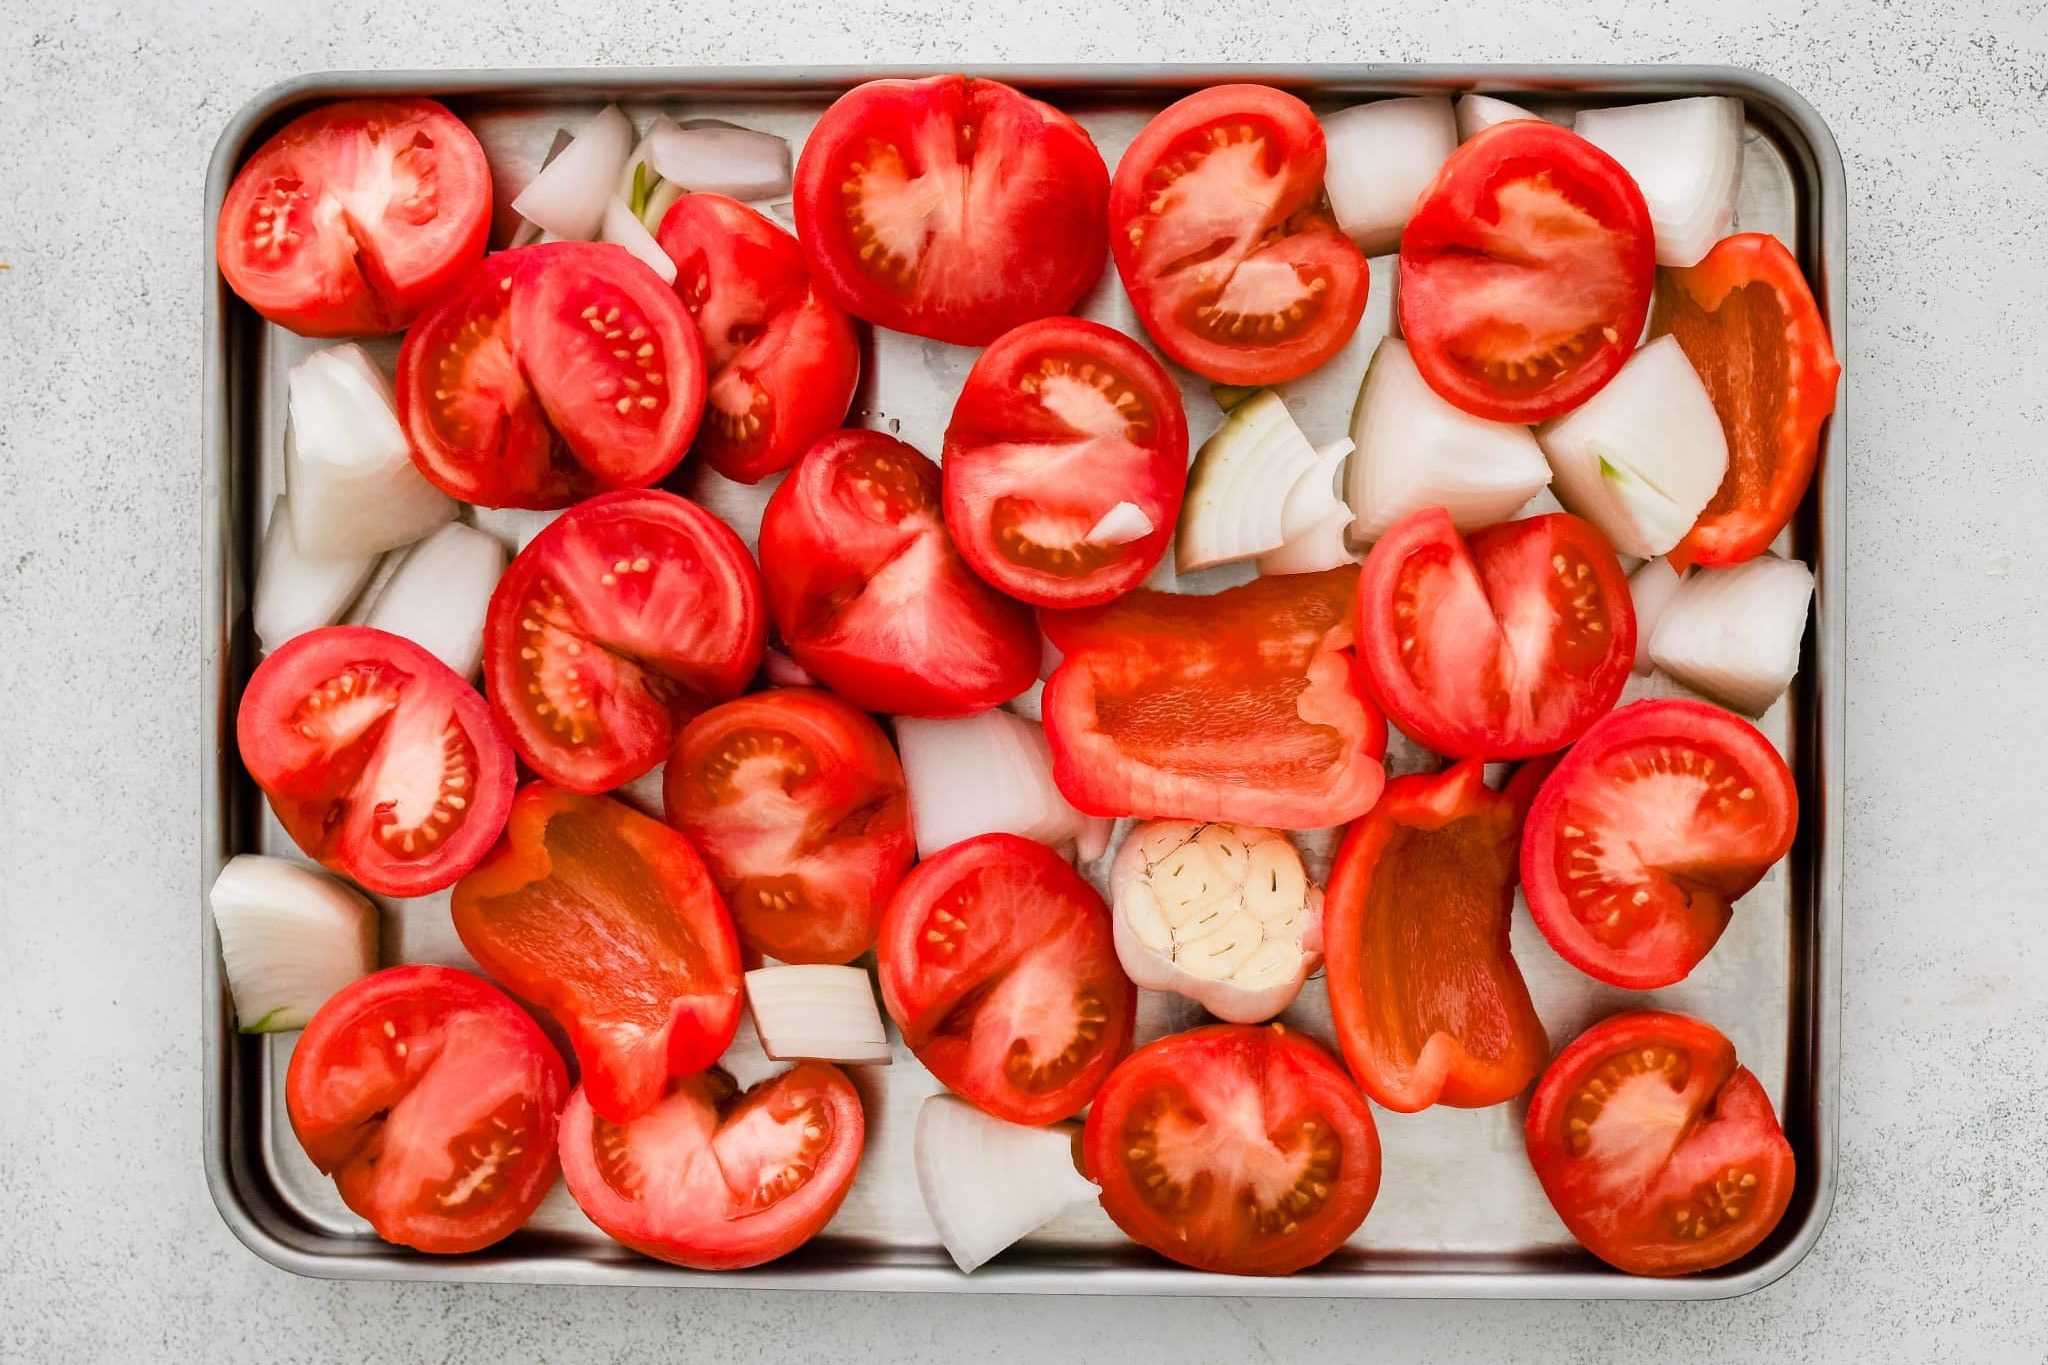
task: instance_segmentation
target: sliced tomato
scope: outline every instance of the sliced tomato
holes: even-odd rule
[[[1522,880],[1533,919],[1560,956],[1601,981],[1633,989],[1655,989],[1683,980],[1714,945],[1732,917],[1732,905],[1790,850],[1798,824],[1798,798],[1791,772],[1773,745],[1750,722],[1717,707],[1693,701],[1664,699],[1638,702],[1608,714],[1582,737],[1544,783],[1527,820],[1521,854]]]
[[[320,337],[383,334],[404,328],[462,277],[484,254],[491,218],[491,173],[482,148],[470,130],[443,105],[425,98],[335,101],[298,116],[262,145],[239,170],[221,206],[216,233],[217,263],[232,290],[265,318],[302,335]]]
[[[806,139],[794,173],[794,216],[816,279],[848,312],[888,328],[962,345],[984,345],[1021,322],[1067,312],[1090,290],[1104,267],[1108,174],[1087,131],[1067,115],[1000,82],[942,74],[917,80],[877,80],[852,88],[829,108]]]
[[[950,541],[941,517],[941,473],[933,462],[902,441],[868,430],[844,430],[825,438],[802,458],[765,505],[759,545],[770,612],[792,656],[805,671],[864,710],[923,716],[957,716],[985,710],[1023,692],[1037,677],[1042,645],[1030,610],[990,589],[973,574]]]
[[[956,402],[945,440],[943,476],[946,525],[962,555],[981,578],[1021,601],[1048,606],[1078,606],[1102,603],[1134,587],[1155,567],[1171,543],[1186,483],[1188,435],[1178,388],[1145,348],[1111,328],[1079,318],[1052,318],[1024,324],[1001,337],[978,357]],[[1098,522],[1120,503],[1135,507],[1153,529],[1123,542],[1090,538]]]
[[[307,855],[380,895],[422,896],[450,885],[482,859],[505,824],[516,780],[514,757],[482,697],[435,657],[408,640],[368,627],[336,626],[301,634],[271,653],[249,678],[237,716],[237,744],[243,763],[289,834]]]
[[[1589,1029],[1557,1055],[1536,1087],[1526,1122],[1527,1153],[1545,1193],[1573,1236],[1603,1261],[1633,1275],[1674,1276],[1723,1266],[1752,1250],[1774,1229],[1788,1206],[1795,1178],[1794,1155],[1761,1083],[1738,1062],[1730,1040],[1702,1021],[1666,1012],[1642,1011],[1617,1015]]]
[[[1138,1050],[1115,1069],[1090,1110],[1084,1136],[1085,1160],[1106,1214],[1133,1240],[1174,1261],[1202,1270],[1242,1275],[1285,1275],[1321,1262],[1361,1226],[1376,1198],[1381,1174],[1381,1148],[1370,1109],[1337,1062],[1306,1036],[1275,1023],[1266,1025],[1211,1025],[1161,1039]]]
[[[714,1064],[735,1035],[741,1003],[741,961],[733,925],[704,864],[685,836],[613,799],[576,794],[536,781],[518,792],[502,843],[454,888],[451,917],[464,946],[488,973],[551,1014],[565,1028],[577,1056],[583,1089],[598,1112],[620,1123],[638,1117],[660,1100],[671,1077],[692,1075]]]
[[[798,240],[752,208],[721,195],[692,192],[672,205],[661,222],[656,241],[677,266],[675,290],[699,328],[709,372],[705,419],[693,448],[722,476],[749,484],[787,467],[845,418],[860,372],[858,339],[848,314],[814,286]]]
[[[1213,821],[1295,830],[1348,823],[1370,809],[1383,787],[1384,722],[1365,694],[1350,651],[1358,570],[1350,568],[1261,579],[1208,597],[1140,590],[1101,607],[1041,614],[1045,634],[1063,656],[1043,691],[1042,708],[1057,783],[1069,800],[1088,814]]]
[[[1669,554],[1673,566],[1734,564],[1763,553],[1795,513],[1814,472],[1822,426],[1833,410],[1841,370],[1815,300],[1794,256],[1774,235],[1747,232],[1724,239],[1694,267],[1666,272],[1657,294],[1652,330],[1675,336],[1707,388],[1726,434],[1730,462],[1721,486],[1687,536]]]
[[[343,1202],[386,1240],[443,1255],[478,1250],[505,1238],[526,1222],[556,1179],[556,1124],[570,1088],[563,1060],[535,1022],[498,988],[468,973],[434,964],[389,968],[348,984],[321,1007],[295,1044],[286,1078],[286,1109],[293,1130],[314,1165],[334,1178]]]
[[[397,371],[397,403],[417,467],[429,480],[455,498],[490,507],[558,508],[601,490],[649,486],[673,469],[690,446],[705,402],[703,342],[683,305],[653,271],[622,248],[604,243],[555,242],[490,255],[405,335]]]
[[[1137,995],[1115,956],[1109,912],[1099,894],[1051,849],[1011,834],[988,834],[956,844],[918,865],[900,884],[885,913],[879,944],[879,978],[885,1005],[917,1057],[941,1082],[988,1113],[1011,1122],[1038,1126],[1068,1117],[1084,1107],[1131,1044]]]
[[[1444,163],[1404,229],[1399,258],[1401,332],[1425,381],[1447,401],[1484,419],[1529,424],[1560,415],[1581,404],[1611,380],[1638,344],[1656,278],[1654,236],[1647,205],[1634,180],[1613,158],[1575,133],[1539,119],[1498,124],[1463,142]]]
[[[1502,792],[1487,789],[1480,760],[1467,760],[1442,773],[1394,778],[1370,814],[1350,827],[1338,852],[1324,902],[1323,939],[1331,1009],[1346,1062],[1370,1098],[1393,1110],[1413,1113],[1436,1103],[1471,1109],[1500,1103],[1520,1094],[1541,1069],[1549,1053],[1547,1036],[1509,945],[1522,819],[1548,764],[1525,765]]]
[[[1211,380],[1230,385],[1267,385],[1298,378],[1332,357],[1353,334],[1365,308],[1369,279],[1366,258],[1338,228],[1324,199],[1325,143],[1320,125],[1303,101],[1265,85],[1235,84],[1209,87],[1179,100],[1152,119],[1120,159],[1110,196],[1111,241],[1119,273],[1145,329],[1168,356]]]
[[[844,963],[873,946],[885,905],[915,856],[903,769],[887,737],[871,718],[824,691],[783,688],[728,702],[696,718],[680,734],[663,776],[666,818],[701,850],[747,946],[786,963]]]
[[[1591,524],[1562,512],[1498,524],[1461,538],[1447,512],[1433,507],[1409,515],[1378,541],[1367,557],[1359,596],[1358,653],[1373,694],[1393,722],[1416,741],[1449,758],[1511,759],[1551,752],[1566,746],[1615,705],[1631,673],[1637,631],[1628,581],[1610,545]]]

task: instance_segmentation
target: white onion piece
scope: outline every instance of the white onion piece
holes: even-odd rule
[[[325,873],[282,859],[243,853],[225,864],[208,895],[220,939],[224,965],[240,1031],[254,1034],[301,1029],[336,991],[377,968],[378,918],[375,906],[353,888]]]
[[[764,1053],[776,1060],[814,1059],[849,1064],[887,1064],[891,1059],[890,1047],[868,973],[860,967],[821,965],[776,965],[744,973],[746,998]]]
[[[1651,636],[1650,653],[1657,667],[1687,686],[1752,716],[1760,716],[1787,688],[1796,672],[1815,578],[1804,563],[1765,555],[1727,568],[1699,568],[1685,582],[1663,612]]]
[[[1351,510],[1341,504],[1321,522],[1316,523],[1275,550],[1259,557],[1255,564],[1260,575],[1273,576],[1319,572],[1356,562],[1360,557],[1351,547],[1350,534],[1355,518]]]
[[[1290,493],[1316,463],[1316,453],[1277,394],[1266,388],[1234,407],[1197,453],[1191,468],[1176,541],[1176,568],[1183,573],[1252,558],[1280,547],[1285,541],[1285,508]]]
[[[1518,105],[1495,97],[1469,92],[1458,97],[1455,110],[1457,131],[1460,140],[1468,139],[1490,127],[1503,122],[1536,120],[1537,116]]]
[[[606,203],[599,240],[622,247],[651,268],[667,284],[673,285],[677,272],[674,262],[659,245],[647,227],[632,211],[625,201],[615,196]]]
[[[682,495],[698,503],[732,528],[745,544],[749,552],[757,557],[761,523],[766,504],[785,476],[779,473],[766,476],[758,483],[749,485],[725,478],[714,470],[703,459],[690,459],[683,468]]]
[[[792,161],[789,141],[778,136],[719,122],[694,120],[671,130],[659,130],[649,136],[649,162],[663,178],[687,190],[724,194],[739,199],[762,199],[790,192]]]
[[[1678,267],[1693,266],[1731,230],[1741,177],[1744,112],[1741,100],[1723,96],[1701,96],[1636,105],[1582,110],[1575,119],[1574,130],[1614,158],[1636,180],[1650,209],[1659,265]]]
[[[412,543],[456,516],[457,503],[428,482],[413,464],[409,442],[397,418],[391,386],[360,346],[350,342],[313,352],[290,368],[285,470],[294,533],[300,554],[324,558],[370,554]]]
[[[1646,561],[1630,575],[1629,584],[1637,632],[1636,654],[1633,667],[1636,674],[1646,676],[1654,671],[1649,646],[1656,624],[1683,582],[1684,574],[1662,557]]]
[[[1346,506],[1336,490],[1337,477],[1346,460],[1355,450],[1355,442],[1347,437],[1316,448],[1313,465],[1300,476],[1288,493],[1282,508],[1282,534],[1289,542],[1321,523]]]
[[[1085,819],[1064,797],[1053,780],[1050,750],[1041,726],[1001,708],[958,719],[895,718],[896,739],[907,781],[914,831],[920,857],[928,857],[957,842],[991,832],[1009,832],[1052,846],[1078,837]]]
[[[299,634],[340,621],[369,579],[378,561],[375,554],[323,558],[301,555],[296,544],[287,498],[281,495],[275,501],[265,534],[254,590],[252,624],[261,648],[268,653]]]
[[[1459,140],[1451,100],[1441,96],[1384,99],[1339,111],[1321,119],[1327,150],[1325,188],[1338,225],[1367,255],[1383,255],[1396,249],[1410,214]]]
[[[1106,854],[1115,829],[1115,820],[1109,817],[1084,815],[1081,827],[1076,836],[1075,862],[1085,864],[1095,862]]]
[[[1633,354],[1616,376],[1578,409],[1539,428],[1536,434],[1551,467],[1555,495],[1566,508],[1594,523],[1620,553],[1649,559],[1665,554],[1682,539],[1719,488],[1729,457],[1722,423],[1705,388],[1675,337],[1656,338]]]
[[[777,648],[770,647],[764,651],[763,672],[768,682],[777,687],[807,687],[816,685],[816,679],[811,675],[786,652]]]
[[[1151,535],[1156,528],[1150,517],[1136,504],[1121,500],[1103,514],[1084,537],[1085,542],[1106,545],[1124,545]]]
[[[664,180],[650,162],[651,142],[654,134],[679,127],[667,114],[656,114],[649,122],[647,131],[627,157],[614,188],[614,194],[636,210],[638,218],[651,233],[656,229],[668,205],[682,193],[682,188]],[[655,207],[656,198],[666,192],[668,196],[657,211]],[[636,204],[636,190],[644,197]]]
[[[504,545],[496,537],[459,522],[445,526],[409,550],[369,611],[365,624],[414,641],[450,667],[459,677],[471,678],[480,666],[485,618],[491,597],[508,561]]]
[[[616,105],[609,105],[580,128],[571,142],[554,157],[512,202],[513,211],[560,239],[588,241],[596,238],[603,223],[604,213],[635,142],[632,123]]]
[[[1074,1206],[1094,1202],[1100,1191],[1076,1169],[1073,1157],[1074,1124],[1028,1127],[996,1119],[949,1093],[928,1096],[918,1116],[914,1139],[914,1164],[922,1199],[945,1247],[963,1273],[970,1273],[1010,1246]]]

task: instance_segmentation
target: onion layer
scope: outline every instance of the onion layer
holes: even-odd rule
[[[923,1102],[914,1134],[914,1163],[921,1195],[945,1248],[962,1271],[968,1273],[1073,1206],[1095,1202],[1100,1191],[1076,1169],[1073,1154],[1074,1124],[1027,1127],[995,1119],[955,1096],[936,1093]]]

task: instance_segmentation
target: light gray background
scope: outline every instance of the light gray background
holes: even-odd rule
[[[281,0],[111,6],[90,0],[6,0],[0,11],[0,283],[0,1360],[1038,1360],[1560,1359],[2048,1359],[2048,970],[2048,835],[2038,775],[2048,763],[2048,598],[2040,539],[2048,493],[2041,466],[2048,304],[2048,16],[2040,3],[1730,0],[1584,6],[1526,0],[1396,6],[1320,0],[1254,6],[1219,0],[734,0],[700,5],[454,0],[383,7]],[[1841,1198],[1817,1251],[1786,1280],[1745,1300],[1696,1306],[1057,1300],[332,1285],[290,1278],[241,1249],[214,1214],[200,1176],[196,933],[198,403],[202,170],[219,126],[262,86],[304,70],[371,66],[864,61],[1724,60],[1768,70],[1806,93],[1841,138],[1850,185],[1851,614]]]

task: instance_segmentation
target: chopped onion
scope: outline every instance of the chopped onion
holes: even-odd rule
[[[375,554],[321,558],[302,555],[297,548],[287,497],[280,495],[275,501],[265,535],[255,584],[252,623],[261,648],[268,653],[301,633],[338,622],[369,579],[378,561]]]
[[[1458,131],[1450,99],[1440,96],[1385,99],[1339,111],[1321,119],[1327,150],[1325,186],[1337,224],[1368,255],[1386,254],[1398,247],[1401,234],[1418,201],[1458,142]]]
[[[1288,541],[1279,548],[1259,557],[1256,563],[1260,574],[1270,576],[1320,572],[1355,562],[1361,557],[1351,548],[1350,532],[1356,518],[1350,508],[1341,504],[1322,520]]]
[[[778,648],[770,647],[764,651],[763,673],[769,683],[778,687],[807,687],[816,685],[816,679],[811,675],[786,652]]]
[[[427,481],[413,464],[408,440],[398,421],[390,385],[360,346],[348,343],[313,352],[290,368],[286,452],[286,481],[296,545],[301,555],[325,558],[373,554],[413,542],[456,516],[457,504]]]
[[[665,114],[656,114],[649,123],[648,130],[627,158],[614,189],[615,196],[626,201],[628,207],[649,232],[656,231],[667,209],[683,192],[683,188],[663,179],[650,162],[651,142],[656,133],[677,128],[675,121]]]
[[[1256,566],[1261,574],[1278,575],[1321,571],[1355,561],[1347,536],[1355,516],[1335,490],[1344,463],[1354,450],[1353,440],[1345,438],[1317,448],[1315,464],[1305,472],[1290,491],[1283,508],[1284,542],[1280,547],[1258,557]]]
[[[673,285],[677,272],[675,264],[624,200],[614,196],[606,203],[599,240],[620,246],[647,265],[667,284]]]
[[[1503,122],[1536,120],[1537,116],[1512,102],[1481,94],[1469,92],[1458,97],[1455,113],[1458,137],[1462,140],[1469,139],[1487,128]]]
[[[776,1060],[814,1059],[847,1064],[889,1064],[892,1054],[868,973],[860,967],[820,965],[777,965],[745,972],[746,997],[764,1053]]]
[[[408,639],[426,649],[462,678],[473,677],[480,663],[485,619],[491,596],[506,566],[506,548],[496,537],[459,522],[445,526],[409,550],[378,596],[364,624]]]
[[[1745,116],[1741,99],[1723,96],[1701,96],[1635,105],[1581,110],[1573,129],[1614,158],[1636,180],[1650,209],[1659,265],[1685,268],[1698,263],[1717,242],[1728,235],[1734,219],[1741,176]]]
[[[1115,829],[1115,820],[1109,817],[1084,815],[1081,827],[1076,836],[1075,861],[1083,864],[1095,862],[1106,854]]]
[[[1806,564],[1765,555],[1727,568],[1701,568],[1687,579],[1662,613],[1651,636],[1650,653],[1655,664],[1680,682],[1751,716],[1760,716],[1788,687],[1797,669],[1815,579]]]
[[[377,968],[378,915],[374,904],[335,877],[283,859],[244,853],[226,863],[210,890],[209,901],[220,938],[224,965],[240,1031],[266,1034],[302,1028],[336,991]]]
[[[1346,506],[1336,490],[1337,478],[1346,460],[1355,451],[1355,442],[1347,437],[1316,448],[1313,465],[1300,476],[1288,493],[1282,508],[1282,535],[1290,540],[1305,533]]]
[[[914,1139],[914,1164],[922,1199],[944,1245],[962,1272],[970,1273],[1010,1246],[1075,1206],[1094,1202],[1100,1191],[1075,1166],[1073,1151],[1074,1124],[1029,1127],[994,1118],[952,1094],[928,1096],[918,1116]]]
[[[762,199],[790,192],[792,160],[789,141],[774,135],[713,120],[691,120],[677,128],[654,131],[649,138],[649,163],[665,179],[688,190],[718,193],[741,199]]]
[[[1285,541],[1285,508],[1290,493],[1316,463],[1316,453],[1277,394],[1267,388],[1238,404],[1197,452],[1190,471],[1176,545],[1176,566],[1183,573],[1252,558],[1280,547]]]
[[[1684,580],[1684,574],[1662,557],[1646,561],[1631,574],[1629,582],[1637,633],[1634,672],[1647,677],[1654,669],[1649,647],[1656,624]]]
[[[578,130],[573,140],[554,157],[512,202],[513,211],[560,239],[588,241],[596,238],[603,224],[605,211],[634,146],[633,124],[616,105],[609,105]]]
[[[990,832],[1009,832],[1052,846],[1077,837],[1085,819],[1066,799],[1054,782],[1049,748],[1041,726],[1005,710],[997,709],[958,719],[896,718],[894,727],[907,782],[914,830],[920,857],[928,857],[957,842]]]
[[[1110,507],[1084,537],[1085,542],[1106,545],[1121,545],[1140,540],[1152,534],[1156,528],[1150,517],[1136,504],[1126,501],[1121,501]]]

